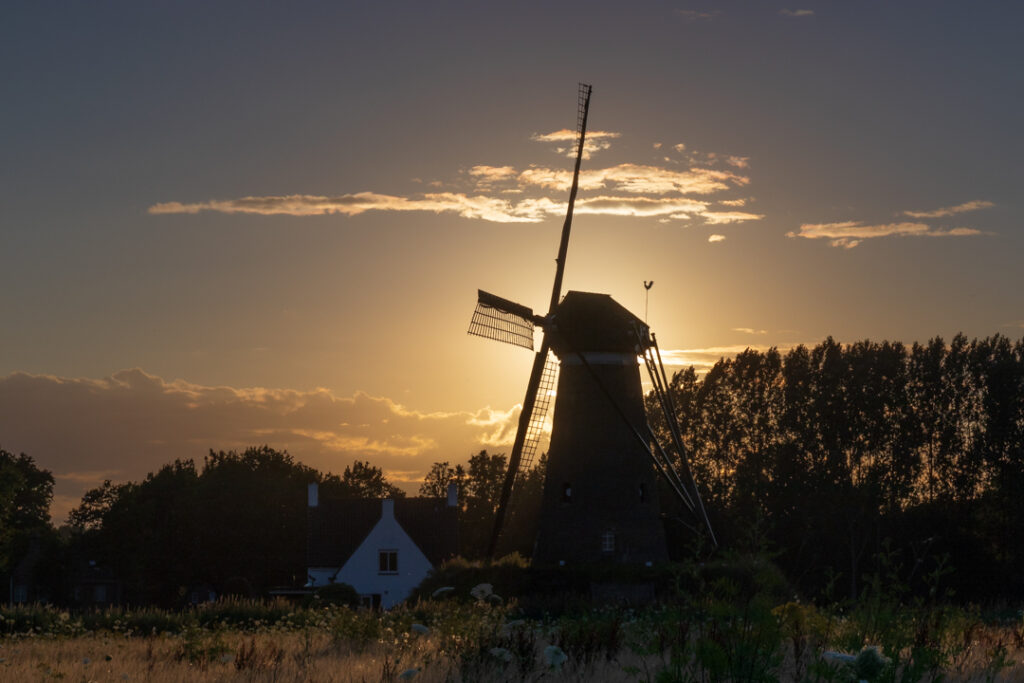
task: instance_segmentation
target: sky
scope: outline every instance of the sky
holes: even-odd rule
[[[532,354],[466,334],[478,287],[543,311],[548,302],[568,190],[578,81],[593,84],[588,140],[563,288],[607,293],[650,323],[672,368],[708,365],[741,350],[816,344],[829,335],[841,342],[1024,335],[1021,208],[1024,4],[1003,2],[881,1],[393,2],[34,2],[4,3],[0,25],[0,448],[28,454],[56,476],[55,520],[102,480],[138,480],[174,458],[202,460],[207,451],[269,444],[320,470],[339,472],[356,459],[368,460],[412,493],[433,461],[461,462],[480,449],[507,452]]]

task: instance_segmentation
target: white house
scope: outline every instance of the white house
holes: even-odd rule
[[[344,583],[353,586],[366,606],[389,608],[405,599],[435,565],[457,554],[458,509],[454,486],[450,488],[448,498],[347,499],[320,499],[318,484],[309,484],[307,557],[308,565],[308,587],[316,588],[334,583]]]

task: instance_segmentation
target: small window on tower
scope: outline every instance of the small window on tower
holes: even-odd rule
[[[645,483],[639,483],[639,500],[641,503],[646,502],[647,498],[646,487]]]
[[[606,531],[601,538],[601,548],[602,552],[609,553],[614,552],[615,548],[615,534],[611,531]]]
[[[564,482],[562,492],[562,502],[567,503],[572,502],[572,488],[570,482]]]

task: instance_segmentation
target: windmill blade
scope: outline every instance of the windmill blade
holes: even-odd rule
[[[493,558],[503,528],[516,478],[520,470],[529,468],[542,429],[553,385],[554,370],[548,371],[552,362],[548,345],[545,339],[535,357],[519,420],[515,439],[510,456],[488,549],[488,556]],[[532,425],[537,425],[532,449],[527,450]],[[529,455],[524,468],[524,452]]]
[[[530,308],[478,289],[478,301],[469,326],[468,333],[490,339],[519,346],[533,350],[534,346],[534,327],[539,321]]]
[[[578,191],[580,167],[584,153],[586,130],[592,86],[587,84],[579,83],[578,92],[577,156],[575,161],[574,172],[566,216],[562,230],[558,255],[556,259],[556,273],[548,312],[553,312],[559,302],[569,239],[570,234],[575,202]]]
[[[480,290],[477,308],[470,326],[469,333],[533,349],[533,326],[545,322],[533,315],[530,309]],[[487,555],[493,558],[502,529],[510,498],[521,463],[549,354],[549,346],[545,338],[535,357],[523,404],[515,441],[512,449]],[[587,121],[592,87],[579,82],[577,106],[577,152],[566,217],[563,226],[556,263],[556,271],[548,313],[554,313],[559,301],[575,200],[578,192],[580,169],[584,151]]]

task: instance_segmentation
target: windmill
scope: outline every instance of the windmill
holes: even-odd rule
[[[487,553],[494,556],[518,477],[530,468],[542,434],[551,395],[557,395],[534,561],[544,563],[610,560],[637,562],[667,560],[667,548],[659,513],[656,472],[715,540],[701,499],[688,467],[660,353],[648,326],[607,295],[572,291],[561,297],[561,288],[585,141],[592,86],[579,84],[575,169],[556,262],[556,272],[547,315],[539,317],[528,307],[480,290],[468,333],[534,350],[535,328],[541,328],[541,343],[535,354]],[[638,359],[641,355],[685,476],[676,471],[667,448],[661,444],[646,418]]]

